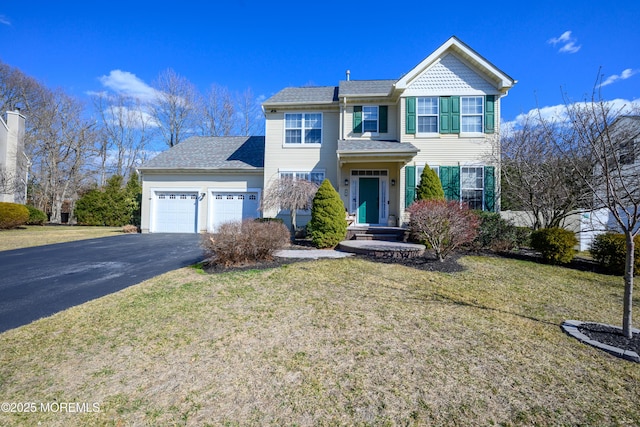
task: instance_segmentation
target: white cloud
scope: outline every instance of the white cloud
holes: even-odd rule
[[[10,21],[6,15],[0,15],[0,24],[5,24],[3,25],[11,26],[11,22]]]
[[[566,31],[558,37],[550,39],[546,42],[554,46],[560,44],[559,53],[568,53],[572,54],[578,52],[582,46],[577,44],[577,38],[573,37],[571,31]]]
[[[520,114],[512,121],[505,121],[501,123],[501,127],[504,132],[508,132],[521,127],[528,121],[531,123],[535,123],[541,120],[548,122],[559,123],[566,123],[570,120],[567,111],[567,105],[561,103],[560,105],[548,106],[530,110],[529,112]],[[617,98],[612,100],[604,101],[606,106],[612,114],[637,114],[640,110],[640,99],[630,100]],[[578,102],[571,105],[587,105],[587,102]]]
[[[119,70],[112,70],[109,75],[100,77],[99,79],[102,85],[107,88],[112,90],[118,94],[131,96],[145,102],[153,102],[157,97],[156,90],[154,89],[134,74],[130,72]]]
[[[627,79],[640,72],[640,70],[635,70],[628,68],[624,70],[623,70],[620,75],[615,75],[615,74],[608,77],[599,85],[599,87],[603,87],[614,83],[619,80],[623,80]]]

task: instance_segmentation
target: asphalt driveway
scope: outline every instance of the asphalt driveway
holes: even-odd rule
[[[203,253],[199,245],[199,234],[124,234],[117,236],[0,252],[0,332],[23,325],[65,309],[120,290],[166,272],[202,261]]]

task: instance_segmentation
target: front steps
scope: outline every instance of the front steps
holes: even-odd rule
[[[406,229],[398,227],[386,227],[350,226],[347,231],[347,239],[338,245],[339,250],[346,252],[371,256],[379,258],[412,258],[424,255],[425,246],[420,244],[406,243],[408,234]]]
[[[373,240],[395,242],[406,242],[407,238],[407,230],[400,227],[386,227],[364,226],[350,226],[347,230],[347,240],[364,240],[368,241]]]

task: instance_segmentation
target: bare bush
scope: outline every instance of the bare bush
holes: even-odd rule
[[[221,225],[216,233],[207,233],[203,235],[201,243],[209,262],[226,266],[241,264],[272,259],[274,252],[283,247],[289,242],[289,232],[284,224],[277,222],[261,222],[253,220],[227,222]]]
[[[122,231],[124,233],[130,234],[133,233],[137,233],[138,231],[138,227],[130,224],[128,225],[123,226]]]
[[[413,238],[426,244],[435,251],[436,255],[441,262],[453,251],[463,245],[472,242],[478,233],[479,223],[478,217],[465,205],[455,201],[431,200],[423,200],[413,203],[408,209],[411,215],[409,229]]]

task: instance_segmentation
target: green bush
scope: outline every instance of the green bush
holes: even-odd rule
[[[27,223],[29,216],[29,209],[24,205],[5,202],[0,202],[0,229],[9,229],[18,227]]]
[[[471,247],[475,249],[484,249],[498,252],[509,251],[527,245],[529,241],[529,237],[531,230],[525,227],[517,227],[511,222],[501,217],[499,213],[495,213],[482,211],[474,211],[480,220],[478,235],[474,240]]]
[[[422,173],[420,182],[416,189],[416,200],[444,200],[445,196],[441,182],[437,174],[429,167],[426,163]]]
[[[345,207],[339,195],[331,184],[329,180],[325,179],[320,186],[314,197],[312,207],[310,224],[311,232],[311,238],[315,246],[319,248],[334,248],[338,243],[346,238],[347,224],[345,216]]]
[[[619,275],[624,275],[626,260],[626,240],[624,234],[607,232],[596,236],[591,246],[590,251],[593,258],[597,262],[610,272]],[[634,256],[634,270],[636,274],[640,273],[640,236],[635,236],[634,241],[635,245]]]
[[[38,209],[32,206],[27,206],[27,208],[29,212],[29,218],[27,222],[28,225],[44,225],[45,222],[47,222],[47,217],[45,213]]]
[[[108,180],[103,190],[95,189],[90,190],[80,197],[76,204],[74,212],[79,224],[85,225],[108,226],[123,226],[129,224],[140,226],[141,189],[137,174],[134,173],[123,188],[123,177],[115,175]]]
[[[247,219],[243,221],[234,221],[221,224],[216,233],[207,233],[202,236],[201,245],[209,262],[225,266],[235,265],[271,259],[274,251],[283,247],[289,242],[290,236],[288,228],[282,222],[272,221],[262,222]]]
[[[560,264],[569,263],[575,255],[574,247],[579,243],[573,232],[561,228],[556,227],[552,228],[547,228],[534,231],[531,235],[531,244],[534,249],[540,252],[544,261],[551,264]]]

